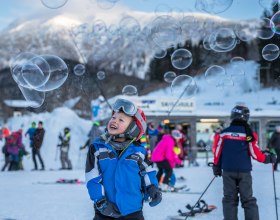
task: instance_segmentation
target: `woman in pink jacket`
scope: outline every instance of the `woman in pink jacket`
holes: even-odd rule
[[[156,146],[152,154],[151,160],[157,164],[158,169],[157,178],[159,182],[164,170],[165,174],[162,186],[161,184],[161,189],[164,191],[168,191],[172,190],[172,187],[168,185],[169,181],[176,163],[181,165],[181,161],[178,157],[174,151],[174,148],[178,142],[182,137],[182,136],[181,132],[177,130],[172,130],[171,135],[169,134],[164,135],[160,141]]]

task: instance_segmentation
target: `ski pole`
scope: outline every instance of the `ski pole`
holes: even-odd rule
[[[273,179],[274,193],[275,204],[276,218],[278,220],[278,215],[277,200],[276,192],[275,181],[274,168],[274,164],[272,164],[272,169]]]
[[[214,176],[211,180],[207,187],[206,188],[201,195],[197,201],[194,206],[193,205],[190,211],[186,216],[185,220],[188,218],[193,211],[196,206],[199,202],[210,186],[216,177]]]

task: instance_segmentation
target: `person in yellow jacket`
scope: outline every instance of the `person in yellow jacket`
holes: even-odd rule
[[[61,147],[60,148],[60,158],[62,167],[59,169],[64,170],[66,169],[71,170],[72,168],[72,164],[69,158],[70,140],[71,139],[70,128],[66,127],[64,129],[64,133],[63,135],[59,135],[59,137],[61,144],[57,146]]]

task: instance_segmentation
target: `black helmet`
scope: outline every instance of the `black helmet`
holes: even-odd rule
[[[65,133],[69,133],[70,132],[70,128],[69,127],[65,127],[64,130]]]
[[[248,108],[245,106],[237,105],[232,109],[231,114],[231,120],[242,120],[247,122],[249,120],[250,112]]]

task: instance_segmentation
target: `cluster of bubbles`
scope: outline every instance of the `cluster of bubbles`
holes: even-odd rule
[[[96,20],[91,24],[84,24],[77,26],[71,28],[70,32],[77,47],[83,56],[85,62],[93,62],[97,65],[99,69],[105,69],[109,66],[112,70],[117,67],[119,72],[132,73],[136,71],[141,71],[146,72],[148,68],[144,57],[151,54],[155,58],[160,59],[170,56],[172,66],[178,70],[184,70],[192,64],[193,59],[191,51],[181,47],[187,39],[193,39],[197,35],[199,39],[203,39],[203,46],[205,50],[222,53],[232,51],[238,44],[241,41],[247,42],[257,38],[265,40],[270,39],[276,34],[280,34],[280,12],[275,13],[271,19],[263,18],[259,24],[247,23],[229,24],[222,27],[216,28],[209,22],[205,22],[202,26],[192,13],[184,14],[179,10],[160,3],[155,10],[155,18],[145,26],[141,27],[140,23],[136,18],[126,15],[121,18],[118,24],[114,24],[107,26],[105,22],[101,20]],[[216,65],[210,66],[205,72],[205,79],[209,84],[219,88],[224,88],[227,86],[232,86],[244,78],[245,72],[242,65],[245,60],[241,57],[233,57],[227,67]],[[190,98],[197,92],[197,86],[194,79],[188,75],[178,75],[172,71],[167,71],[163,77],[165,82],[170,83],[173,96]],[[219,14],[229,9],[233,3],[233,0],[196,0],[195,6],[197,10],[212,14]],[[268,44],[263,48],[262,53],[263,58],[268,61],[272,61],[278,58],[280,53],[277,45],[273,44]],[[89,0],[98,4],[100,8],[107,9],[114,7],[118,0]],[[63,6],[68,1],[64,0],[57,1],[45,0],[41,0],[43,4],[49,8],[58,8]],[[123,95],[134,95],[138,94],[136,87],[127,84],[122,90]],[[259,5],[264,8],[270,8],[278,3],[278,0],[259,0]],[[74,67],[74,73],[78,76],[85,74],[85,68],[83,64],[79,64]],[[96,78],[102,81],[105,77],[105,71],[99,71]],[[43,73],[47,72],[47,67],[41,64],[41,69]],[[170,48],[174,49],[173,54],[168,54]],[[45,81],[41,79],[42,85]],[[114,51],[109,49],[114,47]]]
[[[214,31],[209,35],[205,37],[203,41],[203,45],[206,50],[212,50],[216,52],[226,52],[230,51],[234,49],[237,43],[237,38],[233,29],[231,28],[219,28],[219,29]]]
[[[243,66],[245,63],[245,59],[241,57],[233,57],[230,61],[230,63],[224,67],[217,65],[213,65],[208,68],[207,69],[204,74],[205,79],[208,84],[215,87],[220,89],[224,89],[227,87],[233,86],[238,83],[239,83],[245,79],[245,72]]]
[[[23,52],[12,58],[10,62],[10,67],[12,76],[15,81],[18,85],[25,99],[30,102],[30,107],[36,108],[40,107],[43,103],[45,99],[45,92],[53,90],[59,88],[66,80],[68,76],[68,68],[64,61],[60,57],[53,55],[38,55],[33,53],[27,52]]]
[[[223,12],[230,8],[233,2],[233,0],[197,0],[195,4],[196,9],[203,11],[210,14],[218,14]]]

